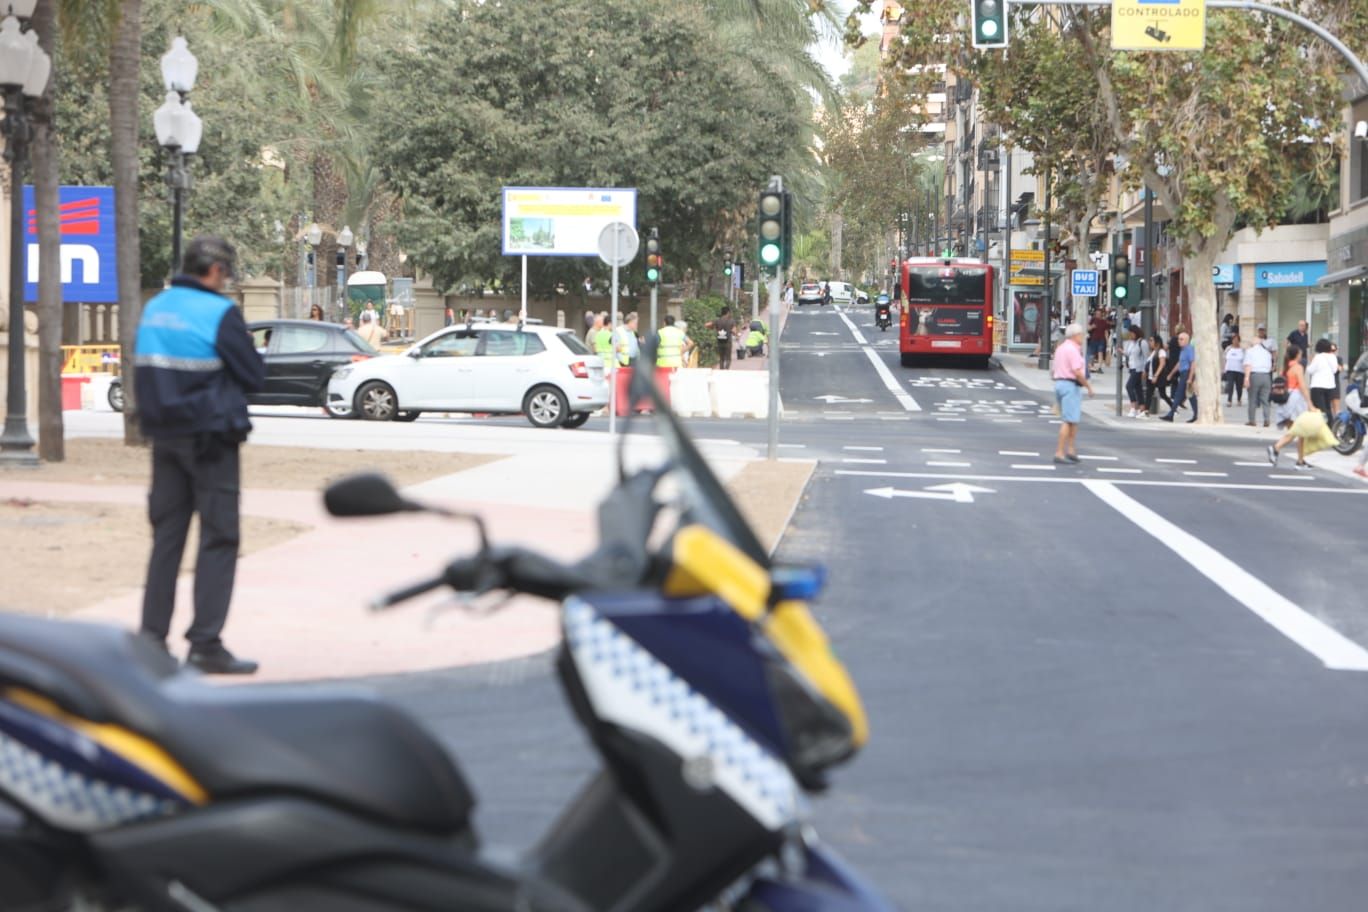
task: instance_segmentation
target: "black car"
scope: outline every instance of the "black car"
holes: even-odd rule
[[[255,405],[319,406],[333,417],[344,418],[351,417],[351,409],[327,405],[326,395],[329,378],[337,367],[376,356],[378,352],[355,332],[342,325],[308,320],[274,319],[253,322],[248,325],[256,349],[263,354],[266,366],[266,382],[262,391],[247,396],[249,403]],[[109,390],[109,404],[117,411],[122,411],[123,395],[119,378],[115,378]]]

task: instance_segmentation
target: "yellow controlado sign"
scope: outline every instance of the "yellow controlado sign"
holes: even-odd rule
[[[1205,0],[1112,0],[1112,50],[1203,50],[1205,42]]]
[[[1044,258],[1044,252],[1040,250],[1022,249],[1012,249],[1010,259],[1010,277],[1009,284],[1025,286],[1044,286],[1043,276],[1030,276],[1020,275],[1024,268],[1033,267],[1040,270],[1043,266]]]

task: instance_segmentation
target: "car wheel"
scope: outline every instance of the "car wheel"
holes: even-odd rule
[[[550,386],[539,386],[530,391],[524,399],[523,412],[533,426],[541,428],[557,427],[565,421],[568,415],[568,403],[565,396],[560,390]]]
[[[337,419],[356,419],[358,416],[355,410],[347,407],[325,404],[323,408],[325,412],[329,417]]]
[[[393,420],[397,422],[415,422],[422,412],[415,410],[410,411],[400,411],[395,414]]]
[[[571,414],[563,423],[561,427],[573,429],[583,426],[589,419],[591,413],[585,412]]]
[[[392,420],[397,413],[397,398],[393,390],[388,384],[378,381],[373,381],[366,384],[357,392],[355,400],[355,410],[363,419],[381,421]]]
[[[107,397],[108,403],[112,410],[116,412],[122,412],[124,409],[124,393],[121,382],[116,382],[111,384],[108,390]]]

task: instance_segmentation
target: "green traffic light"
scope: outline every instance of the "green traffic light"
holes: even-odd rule
[[[781,260],[781,253],[780,246],[776,243],[766,243],[760,247],[760,258],[763,263],[768,266],[776,265]]]
[[[1128,294],[1128,288],[1124,285],[1119,285],[1114,288],[1114,294],[1117,299],[1125,299]]]
[[[730,276],[732,273],[732,267],[730,264],[726,264],[723,271],[725,276]]]
[[[649,268],[646,273],[648,281],[653,283],[659,281],[659,270],[655,268]]]

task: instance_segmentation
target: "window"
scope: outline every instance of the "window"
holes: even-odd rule
[[[588,355],[593,353],[590,350],[574,333],[568,332],[557,333],[557,337],[561,342],[571,353],[579,355]]]
[[[254,347],[259,354],[265,355],[268,349],[272,333],[272,327],[259,327],[251,330]]]
[[[349,346],[359,352],[371,355],[377,355],[378,351],[352,330],[344,330],[343,335],[345,343],[342,347],[344,351]]]
[[[483,355],[488,356],[501,357],[534,355],[545,351],[545,346],[535,334],[510,331],[492,330],[481,333],[484,342]]]
[[[275,354],[303,354],[323,351],[330,348],[330,334],[327,330],[311,327],[284,325],[275,329]]]
[[[444,335],[427,344],[422,351],[422,356],[426,358],[449,357],[470,357],[475,355],[480,339],[473,333],[462,330]]]

